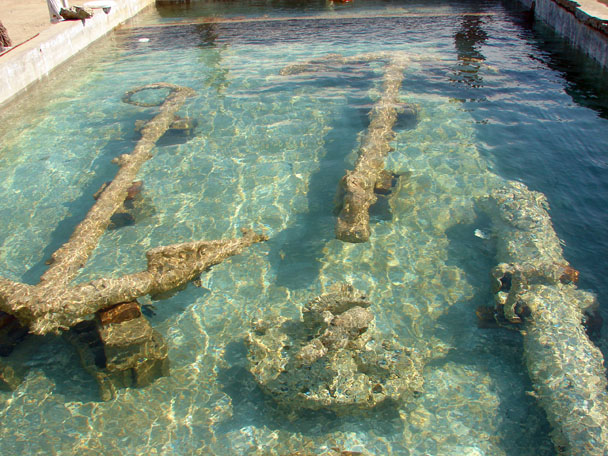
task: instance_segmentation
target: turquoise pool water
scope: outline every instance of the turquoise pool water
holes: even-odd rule
[[[192,136],[168,132],[140,172],[147,211],[137,223],[106,233],[77,281],[144,270],[146,250],[162,244],[236,236],[241,227],[263,227],[270,238],[204,273],[201,288],[191,287],[154,305],[157,313],[148,320],[167,339],[172,374],[142,389],[125,389],[112,401],[101,403],[95,382],[80,366],[75,350],[59,336],[31,337],[13,352],[9,362],[27,369],[23,383],[14,392],[0,392],[0,452],[4,454],[244,455],[331,454],[333,448],[375,455],[554,455],[544,411],[537,406],[523,362],[520,336],[515,331],[478,329],[474,308],[490,303],[489,271],[495,264],[493,242],[478,235],[489,230],[488,222],[476,210],[475,199],[513,178],[547,195],[556,231],[563,240],[566,258],[581,272],[580,287],[596,291],[605,310],[608,291],[604,278],[608,251],[607,75],[539,25],[532,27],[518,7],[497,2],[355,2],[351,4],[232,2],[194,3],[188,8],[150,9],[72,61],[46,84],[2,112],[0,155],[0,277],[36,284],[50,254],[65,241],[93,203],[92,194],[117,171],[110,159],[131,151],[137,139],[135,120],[152,118],[156,111],[122,103],[121,95],[135,87],[161,81],[188,86],[197,91],[179,113],[198,121]],[[298,319],[300,306],[342,280],[369,293],[378,328],[401,343],[435,353],[424,370],[425,392],[412,402],[354,417],[308,412],[290,422],[260,390],[247,370],[245,337],[253,319],[281,316]],[[391,196],[373,211],[370,243],[346,244],[334,239],[334,197],[339,179],[352,167],[370,107],[379,96],[383,65],[374,63],[290,76],[278,75],[284,66],[335,52],[350,56],[373,51],[407,52],[411,57],[399,96],[420,109],[417,124],[399,123],[386,167],[401,176]],[[197,23],[210,15],[231,18],[229,22]]]

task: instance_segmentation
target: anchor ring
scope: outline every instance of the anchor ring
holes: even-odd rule
[[[160,82],[146,85],[127,91],[122,98],[123,102],[137,106],[144,107],[154,107],[161,106],[166,100],[166,99],[156,103],[144,102],[140,102],[132,100],[132,96],[137,93],[146,90],[166,89],[170,89],[170,93],[177,92],[184,90],[188,90],[187,88],[177,85],[169,83],[164,83]]]

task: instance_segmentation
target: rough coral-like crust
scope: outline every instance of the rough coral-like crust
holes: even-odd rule
[[[381,97],[372,107],[369,114],[370,124],[363,137],[354,169],[348,171],[340,181],[336,197],[337,209],[339,213],[335,228],[336,238],[346,242],[359,243],[368,241],[371,233],[369,224],[370,220],[369,209],[377,200],[376,193],[387,193],[393,176],[385,170],[385,158],[391,150],[390,142],[394,139],[395,134],[393,129],[399,114],[405,111],[411,116],[417,117],[417,107],[402,104],[399,99],[399,91],[404,78],[404,70],[409,60],[408,55],[403,53],[376,52],[346,57],[339,54],[332,54],[303,63],[293,64],[282,69],[280,74],[289,75],[317,71],[322,68],[358,63],[367,63],[377,61],[383,62],[385,66]]]
[[[16,318],[33,333],[42,334],[64,330],[83,323],[67,337],[77,346],[85,367],[99,380],[102,399],[111,399],[117,388],[125,386],[143,386],[155,378],[168,372],[167,347],[160,334],[153,330],[141,312],[136,298],[145,295],[161,295],[182,286],[195,279],[204,271],[266,237],[245,229],[241,238],[222,240],[189,242],[155,248],[147,252],[148,265],[146,270],[116,278],[102,278],[74,286],[70,284],[84,265],[116,213],[123,208],[125,201],[136,196],[142,184],[135,178],[142,165],[152,157],[152,151],[157,141],[176,122],[176,114],[187,98],[194,94],[193,89],[165,83],[158,83],[138,88],[127,93],[123,101],[143,105],[132,100],[134,94],[143,90],[169,89],[169,93],[161,104],[157,115],[143,125],[140,139],[131,153],[122,155],[114,161],[120,168],[113,180],[102,187],[95,195],[95,202],[82,222],[77,225],[69,240],[53,253],[48,268],[37,285],[28,285],[0,278],[0,310]],[[91,323],[90,317],[96,314],[97,318]]]
[[[498,242],[497,257],[500,264],[492,271],[497,309],[502,311],[506,320],[521,325],[527,368],[541,406],[546,410],[549,421],[553,427],[553,440],[559,454],[597,456],[608,454],[608,399],[606,374],[602,353],[588,338],[582,325],[583,311],[598,306],[594,294],[575,288],[578,272],[571,268],[563,257],[560,242],[552,227],[545,196],[531,190],[521,183],[511,182],[488,196],[481,204],[492,219]]]
[[[70,286],[71,282],[82,268],[110,223],[112,216],[121,208],[133,187],[139,169],[152,155],[151,151],[160,137],[164,134],[174,121],[175,115],[187,98],[194,94],[192,89],[165,83],[160,83],[141,87],[128,93],[129,97],[138,91],[150,89],[169,89],[170,93],[160,107],[158,114],[145,124],[141,131],[142,136],[131,153],[122,155],[116,161],[120,168],[115,177],[97,196],[96,201],[82,222],[78,224],[68,241],[52,254],[49,268],[42,276],[39,285],[28,285],[0,278],[0,310],[14,316],[33,333],[42,334],[68,329],[99,310],[121,303],[129,302],[145,294],[160,294],[180,286],[194,279],[202,272],[254,243],[266,240],[265,236],[245,230],[242,238],[212,241],[199,241],[154,248],[147,253],[148,268],[144,271],[115,278],[100,278],[87,283]]]
[[[396,342],[383,337],[375,328],[373,315],[369,309],[370,303],[364,295],[348,285],[338,285],[329,293],[313,299],[303,309],[303,321],[292,321],[281,319],[271,322],[258,322],[248,336],[250,369],[261,388],[279,404],[291,411],[303,409],[326,409],[342,414],[366,410],[386,401],[401,401],[423,389],[422,359],[415,351],[403,347]]]

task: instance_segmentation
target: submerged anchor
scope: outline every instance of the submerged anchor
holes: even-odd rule
[[[139,346],[135,356],[130,356],[132,363],[126,369],[134,369],[133,375],[136,385],[145,384],[151,372],[164,373],[167,368],[150,366],[156,361],[165,363],[167,349],[141,313],[136,298],[146,295],[158,295],[182,286],[195,279],[204,271],[255,243],[263,241],[268,237],[243,229],[243,237],[234,239],[190,242],[158,247],[146,252],[148,265],[146,270],[116,278],[101,278],[73,286],[69,284],[84,266],[117,210],[121,209],[141,166],[154,155],[151,151],[160,137],[167,131],[175,120],[175,115],[187,98],[196,94],[192,89],[168,83],[155,83],[128,92],[122,100],[141,106],[160,106],[159,113],[143,126],[140,139],[131,153],[121,155],[113,160],[120,168],[115,177],[98,195],[97,199],[83,220],[77,225],[68,241],[52,254],[49,267],[36,286],[0,278],[0,310],[16,318],[34,334],[58,333],[88,319],[90,315],[97,313],[96,326],[104,345],[107,368],[120,357],[121,350],[134,340]],[[131,97],[137,92],[158,89],[170,89],[162,103],[152,104],[132,101]],[[108,372],[103,372],[99,378],[103,399],[110,399],[114,388],[104,388],[102,384],[107,383]],[[99,360],[87,363],[98,375]],[[124,363],[117,367],[124,371]]]

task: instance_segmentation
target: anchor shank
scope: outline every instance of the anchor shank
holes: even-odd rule
[[[160,112],[145,125],[141,132],[142,136],[131,153],[123,155],[117,160],[121,167],[112,182],[103,191],[82,222],[78,224],[67,242],[51,255],[52,264],[41,277],[41,283],[50,282],[59,286],[68,284],[85,264],[110,222],[111,217],[122,205],[127,195],[128,189],[134,181],[141,166],[152,156],[151,151],[157,141],[169,128],[174,119],[175,114],[181,107],[186,99],[194,93],[191,89],[172,85],[166,85],[173,90],[160,107]]]

